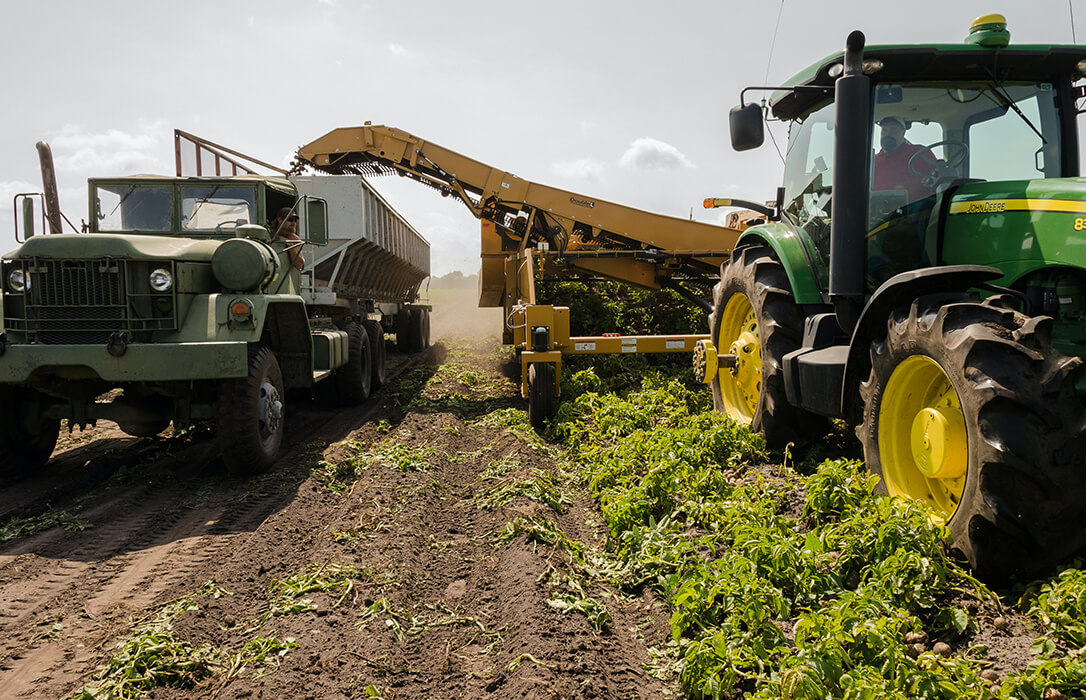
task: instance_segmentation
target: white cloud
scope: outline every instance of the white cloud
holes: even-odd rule
[[[391,54],[397,57],[405,58],[411,56],[411,52],[405,47],[396,43],[389,43],[386,47]]]
[[[601,163],[590,158],[584,158],[571,161],[566,161],[553,163],[551,167],[552,171],[558,175],[565,177],[593,181],[597,181],[601,179],[606,167]]]
[[[67,173],[79,172],[102,176],[168,171],[172,170],[162,156],[171,150],[167,143],[170,132],[165,121],[146,122],[141,120],[131,132],[113,128],[103,132],[90,132],[83,125],[67,124],[49,138],[57,171]]]
[[[679,168],[694,168],[694,164],[674,146],[650,137],[642,137],[634,140],[623,154],[619,161],[619,165],[623,167],[632,167],[651,170],[665,170]]]

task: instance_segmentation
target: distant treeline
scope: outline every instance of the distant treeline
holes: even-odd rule
[[[478,288],[478,278],[477,274],[473,274],[466,276],[459,271],[453,271],[443,276],[431,278],[428,283],[428,289],[469,289],[474,290]]]

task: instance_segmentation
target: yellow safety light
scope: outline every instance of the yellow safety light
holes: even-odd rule
[[[236,316],[247,316],[251,314],[252,310],[252,305],[248,300],[242,299],[238,299],[231,304],[230,311],[231,315]]]

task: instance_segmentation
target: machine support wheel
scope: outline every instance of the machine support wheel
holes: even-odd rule
[[[881,491],[929,505],[933,522],[949,527],[955,549],[959,549],[979,576],[997,582],[1020,574],[1039,575],[1086,544],[1082,518],[1086,515],[1086,480],[1082,479],[1086,438],[1086,412],[1075,391],[1073,374],[1083,361],[1063,355],[1050,344],[1051,317],[1032,317],[965,294],[927,295],[895,310],[887,320],[887,334],[871,343],[871,377],[859,389],[864,402],[863,423],[857,429],[869,470],[881,477]]]
[[[216,420],[217,436],[226,468],[233,475],[242,476],[264,472],[275,462],[284,434],[284,410],[285,396],[281,371],[274,353],[266,347],[252,347],[249,354],[249,370],[247,378],[226,382],[220,387]]]
[[[544,362],[529,363],[528,372],[528,416],[530,424],[537,429],[543,428],[547,419],[553,417],[556,405],[555,400],[556,379],[554,363]]]
[[[361,323],[352,322],[347,326],[348,340],[348,363],[336,370],[332,379],[335,383],[341,405],[357,405],[368,399],[371,391],[372,365],[372,350],[369,333]]]
[[[709,317],[711,337],[719,353],[737,355],[734,367],[722,367],[712,382],[715,410],[725,413],[737,422],[763,432],[769,445],[782,446],[789,442],[807,444],[823,436],[828,428],[824,418],[790,405],[786,397],[782,362],[784,355],[800,347],[805,313],[796,303],[785,270],[768,247],[758,244],[734,249],[730,261],[721,266],[721,278],[713,291],[713,310]]]
[[[0,476],[17,474],[39,468],[49,460],[58,439],[60,421],[56,419],[43,419],[40,414],[44,406],[44,396],[35,390],[18,387],[4,387],[0,392]]]
[[[368,320],[363,323],[368,335],[371,351],[371,393],[376,391],[386,382],[386,369],[385,364],[386,354],[384,332],[380,322]]]

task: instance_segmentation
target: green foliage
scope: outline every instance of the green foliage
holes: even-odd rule
[[[12,518],[0,526],[0,544],[11,540],[55,527],[60,527],[71,532],[79,532],[85,530],[89,525],[87,521],[64,510],[51,510],[37,516]]]
[[[1038,590],[1029,592],[1022,599],[1029,604],[1027,614],[1040,623],[1049,635],[1062,642],[1076,648],[1086,647],[1086,570],[1078,569],[1068,569],[1061,572],[1054,581],[1049,581],[1040,585]]]
[[[367,464],[384,464],[390,467],[404,472],[427,471],[430,462],[437,454],[436,448],[428,447],[414,447],[401,443],[386,441],[375,450],[364,455],[364,459]]]
[[[540,470],[532,470],[532,479],[519,479],[511,477],[497,478],[495,483],[471,500],[477,507],[483,509],[491,509],[504,506],[518,496],[522,496],[546,505],[559,514],[564,513],[566,505],[570,502],[568,496],[560,490],[553,476]]]

